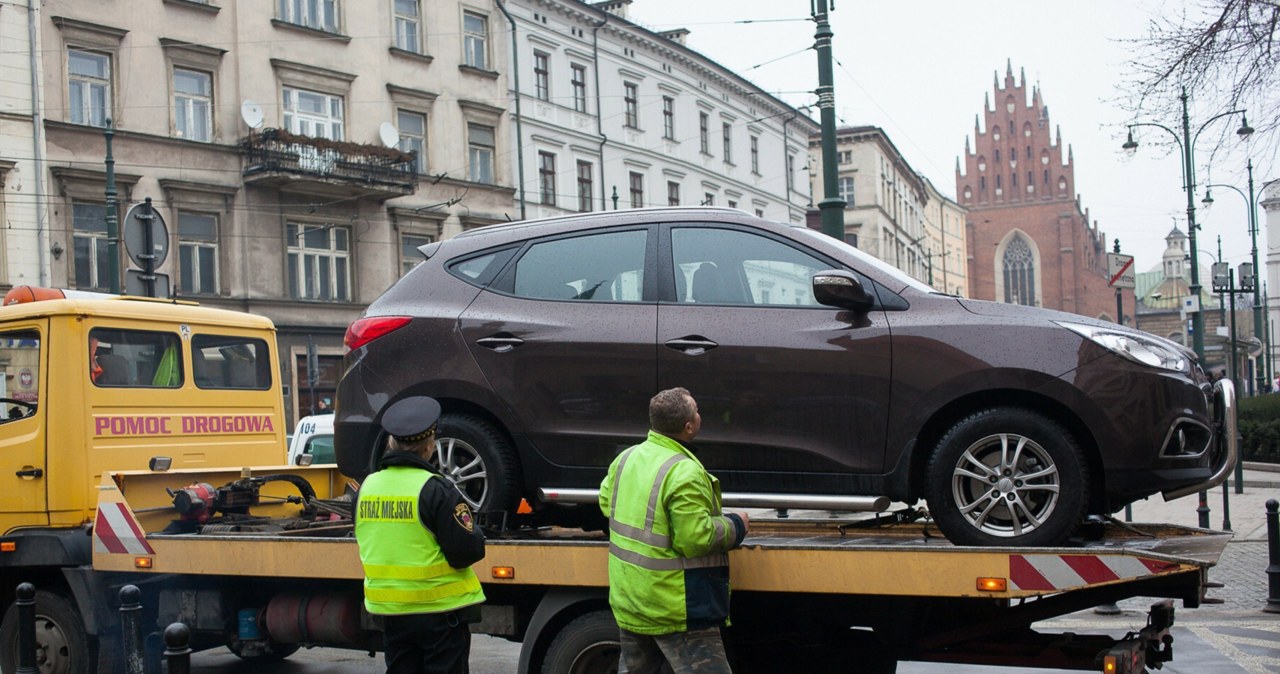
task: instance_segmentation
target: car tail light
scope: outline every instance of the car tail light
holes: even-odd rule
[[[399,316],[379,316],[359,319],[349,326],[344,337],[344,344],[348,350],[353,350],[406,325],[411,321],[411,317]]]

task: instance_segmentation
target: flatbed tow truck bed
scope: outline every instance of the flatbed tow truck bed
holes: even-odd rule
[[[1171,657],[1172,600],[1154,604],[1148,628],[1125,639],[1035,632],[1035,622],[1134,597],[1181,599],[1187,608],[1200,605],[1208,568],[1215,564],[1231,535],[1169,525],[1107,523],[1096,528],[1097,539],[1073,548],[981,548],[952,546],[910,510],[867,520],[753,518],[746,544],[730,553],[734,622],[725,637],[735,655],[735,671],[892,671],[900,659],[1139,672]],[[215,631],[246,607],[259,611],[265,639],[369,649],[376,624],[359,610],[362,571],[348,522],[313,522],[305,529],[267,533],[159,533],[175,516],[164,508],[168,490],[196,481],[221,484],[249,474],[288,473],[308,479],[321,500],[341,493],[345,483],[332,467],[160,473],[142,471],[104,475],[98,512],[115,516],[126,541],[107,549],[102,514],[95,529],[94,567],[112,588],[129,581],[161,592],[157,624],[176,618]],[[616,663],[616,632],[607,609],[607,539],[603,534],[556,528],[517,529],[489,537],[486,558],[474,566],[488,594],[484,619],[474,630],[523,642],[519,672],[608,671],[608,662]],[[359,624],[325,630],[325,616],[293,625],[319,595],[359,615]],[[262,484],[262,510],[288,513],[299,506],[285,503],[289,482]]]

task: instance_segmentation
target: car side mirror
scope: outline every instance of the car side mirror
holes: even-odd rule
[[[308,453],[303,453],[296,457],[296,465],[305,467],[313,465],[314,458],[312,454]]]
[[[852,273],[841,270],[826,270],[815,274],[812,278],[812,289],[816,300],[821,304],[855,311],[865,311],[871,309],[874,304],[874,297],[868,293],[859,277]]]

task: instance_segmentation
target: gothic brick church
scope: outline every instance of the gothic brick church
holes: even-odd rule
[[[1060,128],[1051,133],[1048,107],[1042,103],[1039,87],[1033,87],[1028,104],[1024,72],[1016,80],[1009,63],[1002,87],[997,74],[994,86],[994,109],[989,95],[982,114],[976,117],[972,150],[967,137],[963,165],[957,160],[956,185],[958,200],[968,210],[967,225],[970,297],[1049,308],[1114,321],[1116,314],[1115,290],[1108,285],[1106,252],[1111,251],[1105,236],[1090,219],[1075,192],[1074,160],[1070,146],[1063,150]],[[1125,289],[1123,303],[1127,323],[1132,324],[1134,291]]]

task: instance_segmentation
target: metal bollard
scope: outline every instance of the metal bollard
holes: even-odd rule
[[[16,604],[18,615],[18,653],[17,674],[39,674],[36,655],[37,646],[35,631],[36,609],[36,589],[33,584],[23,582],[16,587]]]
[[[136,586],[126,585],[119,591],[120,606],[121,634],[124,659],[124,673],[129,674],[145,674],[145,662],[142,635],[142,608],[140,604],[140,591]]]
[[[1266,517],[1269,563],[1266,572],[1268,576],[1268,597],[1267,604],[1263,611],[1270,613],[1280,613],[1280,503],[1275,499],[1269,499],[1266,503]]]
[[[163,637],[166,647],[164,652],[168,674],[190,674],[190,655],[192,651],[189,647],[189,640],[190,634],[189,629],[184,623],[176,622],[171,624],[164,630]]]

